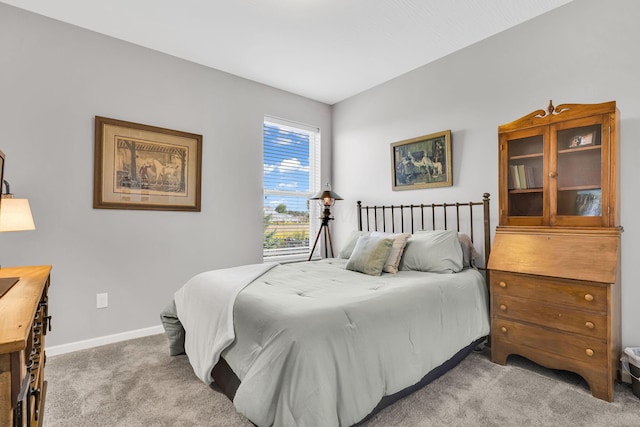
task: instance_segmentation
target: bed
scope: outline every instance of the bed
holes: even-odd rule
[[[367,206],[357,203],[358,229],[352,233],[336,258],[288,264],[259,264],[206,272],[195,276],[176,292],[174,300],[160,316],[169,337],[171,354],[186,352],[197,376],[207,384],[215,383],[233,402],[237,410],[258,426],[347,426],[360,424],[379,410],[434,380],[455,366],[485,339],[489,332],[488,299],[485,268],[490,248],[489,195],[485,193],[482,201],[392,206]]]

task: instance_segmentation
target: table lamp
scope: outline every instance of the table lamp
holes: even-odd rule
[[[0,232],[21,231],[35,230],[35,226],[28,201],[27,199],[18,199],[14,198],[10,191],[9,183],[4,179],[4,185],[6,189],[6,193],[1,194],[0,207]],[[20,279],[17,277],[4,277],[0,279],[0,297]]]

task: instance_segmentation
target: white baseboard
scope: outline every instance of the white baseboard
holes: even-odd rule
[[[130,331],[76,342],[54,346],[46,347],[46,352],[49,357],[86,349],[137,338],[164,333],[164,329],[162,325],[155,326],[131,331]]]

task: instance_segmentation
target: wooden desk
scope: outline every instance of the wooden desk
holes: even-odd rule
[[[523,227],[503,228],[497,229],[489,263],[491,271],[491,327],[492,361],[504,365],[509,354],[518,354],[546,367],[574,372],[582,376],[589,385],[593,396],[611,402],[614,397],[614,383],[618,376],[618,367],[621,351],[621,296],[619,274],[620,230],[600,228],[577,230],[555,228],[527,230]]]
[[[48,313],[48,299],[47,294],[50,281],[51,266],[31,266],[4,268],[0,269],[0,277],[20,277],[19,281],[0,298],[0,426],[42,426],[46,384],[44,380],[45,352],[45,336],[50,327],[51,317]]]

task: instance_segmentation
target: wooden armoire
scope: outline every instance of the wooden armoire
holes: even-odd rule
[[[575,372],[585,379],[595,397],[612,402],[621,349],[620,306],[620,241],[622,229],[619,223],[619,143],[618,139],[619,113],[613,101],[599,104],[564,104],[554,107],[551,102],[546,110],[538,110],[512,122],[499,126],[499,221],[489,262],[491,302],[491,355],[493,362],[504,365],[509,354],[521,355],[543,366]]]

